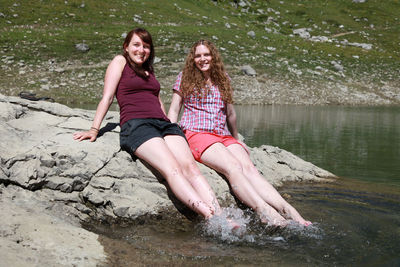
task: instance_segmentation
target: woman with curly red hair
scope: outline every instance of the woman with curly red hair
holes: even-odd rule
[[[306,226],[312,223],[304,220],[294,207],[284,200],[274,187],[261,175],[251,161],[247,147],[239,138],[236,123],[236,115],[233,104],[233,92],[229,77],[226,72],[220,55],[214,44],[206,40],[199,40],[192,47],[187,57],[183,71],[178,76],[174,86],[174,91],[168,115],[171,122],[177,122],[180,111],[184,105],[184,111],[179,124],[184,131],[194,158],[198,161],[212,168],[226,177],[236,197],[255,211],[259,215],[262,222],[280,226],[286,225],[289,219]]]

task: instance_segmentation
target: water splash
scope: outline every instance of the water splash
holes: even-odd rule
[[[315,223],[309,226],[304,226],[290,220],[287,226],[283,227],[278,227],[271,225],[261,223],[257,215],[250,211],[246,211],[233,207],[229,207],[227,208],[223,208],[221,214],[217,216],[214,216],[208,220],[203,222],[198,225],[198,229],[201,235],[215,239],[226,243],[245,244],[260,246],[271,245],[286,246],[289,241],[302,240],[319,240],[323,239],[324,233],[317,223]]]
[[[245,215],[243,211],[240,209],[232,207],[228,207],[226,208],[222,208],[221,214],[213,216],[212,218],[199,224],[200,230],[203,235],[213,237],[225,242],[231,243],[240,241],[244,233],[246,233],[247,226],[250,220],[250,217]]]

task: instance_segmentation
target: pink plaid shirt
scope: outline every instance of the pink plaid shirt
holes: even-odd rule
[[[212,86],[207,96],[203,98],[198,98],[193,95],[183,98],[184,111],[181,119],[179,123],[183,130],[187,130],[195,132],[209,132],[221,135],[231,135],[227,127],[226,120],[226,106],[222,99],[222,98],[217,86]],[[173,89],[179,92],[181,91],[180,86],[181,85],[182,71],[177,77],[175,84]]]

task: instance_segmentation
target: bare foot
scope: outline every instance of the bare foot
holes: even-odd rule
[[[273,226],[284,227],[288,224],[287,220],[279,214],[276,210],[269,206],[265,206],[262,210],[256,212],[259,214],[262,223],[266,223]]]
[[[242,236],[246,231],[246,224],[241,224],[232,219],[227,219],[228,224],[231,228],[231,232],[237,236]]]
[[[307,226],[311,225],[313,223],[311,222],[306,220],[298,213],[296,209],[289,204],[288,205],[288,206],[283,209],[283,215],[286,219],[290,219],[302,225]]]
[[[231,228],[233,230],[240,228],[242,225],[241,225],[232,219],[227,219],[228,224]]]

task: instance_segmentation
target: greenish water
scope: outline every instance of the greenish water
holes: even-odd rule
[[[313,222],[312,226],[306,228],[291,226],[281,230],[271,229],[262,225],[249,213],[237,215],[238,210],[232,209],[236,216],[247,217],[248,223],[246,231],[240,235],[226,234],[223,228],[188,221],[173,210],[151,218],[142,218],[128,226],[115,225],[111,226],[92,226],[91,230],[101,234],[101,241],[110,257],[109,266],[133,266],[137,265],[168,266],[384,266],[400,266],[400,111],[400,107],[338,107],[288,106],[237,106],[238,126],[248,145],[255,146],[266,144],[277,146],[287,150],[341,177],[334,183],[305,184],[297,183],[286,185],[278,190],[290,196],[289,202],[299,210],[303,216]]]
[[[262,144],[267,144],[277,146],[289,151],[302,158],[339,176],[385,184],[391,186],[400,186],[400,107],[357,107],[323,106],[319,107],[311,106],[239,106],[237,109],[240,132],[246,139],[246,143],[251,146],[258,146]]]
[[[362,182],[344,179],[337,183],[308,185],[296,184],[280,189],[281,193],[291,194],[290,202],[307,218],[313,221],[313,225],[305,229],[294,226],[281,230],[270,229],[258,223],[257,219],[252,217],[243,236],[225,235],[223,230],[205,225],[189,222],[172,211],[153,218],[142,218],[133,225],[123,227],[118,225],[91,228],[102,236],[100,240],[109,256],[109,266],[202,266],[400,266],[400,260],[400,198],[398,193],[388,188],[383,190]]]

